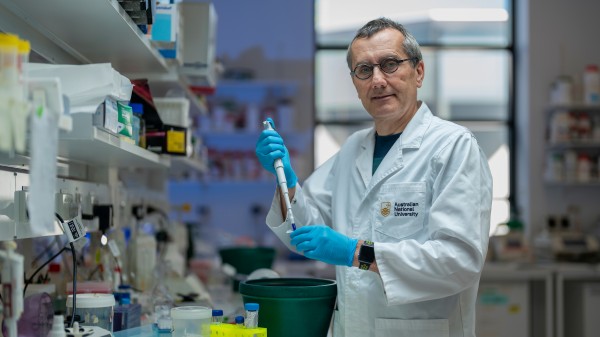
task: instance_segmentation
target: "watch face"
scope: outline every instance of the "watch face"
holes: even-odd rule
[[[363,244],[360,249],[359,253],[358,260],[362,262],[372,263],[373,262],[375,258],[374,252],[374,248],[371,244],[371,246]]]

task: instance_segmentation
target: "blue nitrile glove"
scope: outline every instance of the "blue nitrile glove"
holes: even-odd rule
[[[261,165],[268,171],[276,176],[274,165],[274,161],[281,158],[284,169],[284,172],[286,177],[287,187],[292,188],[296,186],[297,181],[297,177],[291,166],[289,153],[283,142],[283,140],[277,132],[273,130],[264,130],[260,135],[256,145],[255,153]],[[267,120],[274,128],[274,124],[271,118],[267,118]]]
[[[321,225],[316,225],[312,226],[303,226],[290,233],[291,240],[291,244],[294,245],[299,252],[303,252],[304,256],[330,264],[339,265],[352,266],[355,251],[358,239],[350,238],[334,230],[327,226]]]

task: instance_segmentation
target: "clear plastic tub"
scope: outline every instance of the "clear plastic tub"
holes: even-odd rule
[[[171,309],[171,316],[173,324],[173,328],[172,337],[210,337],[210,327],[212,315],[212,309],[207,307],[197,306],[186,306],[182,307],[176,307]]]
[[[79,315],[82,321],[79,325],[83,326],[97,326],[112,332],[113,330],[113,322],[115,299],[112,294],[77,294],[76,299],[76,315]],[[67,299],[67,313],[69,317],[72,314],[73,308],[73,295],[69,295]]]

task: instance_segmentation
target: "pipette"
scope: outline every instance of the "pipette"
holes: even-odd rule
[[[286,221],[288,220],[291,222],[292,230],[296,231],[295,221],[293,215],[288,191],[286,178],[285,176],[283,164],[281,159],[276,159],[273,164],[275,169],[278,181],[281,191],[284,195],[284,199],[287,210],[287,214]],[[264,130],[274,130],[274,129],[269,121],[263,121]]]

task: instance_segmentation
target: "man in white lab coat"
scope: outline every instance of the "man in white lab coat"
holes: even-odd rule
[[[288,247],[310,258],[336,265],[336,275],[338,286],[338,305],[334,315],[334,337],[426,336],[447,337],[475,337],[475,307],[478,285],[487,250],[492,196],[492,180],[487,161],[472,133],[468,129],[435,117],[424,102],[417,100],[417,89],[421,87],[424,77],[425,67],[418,43],[403,26],[385,18],[379,18],[368,23],[358,31],[348,50],[348,63],[352,80],[362,104],[374,120],[374,127],[357,132],[350,136],[337,154],[320,167],[300,186],[291,165],[288,152],[281,137],[273,130],[263,131],[257,143],[256,154],[264,168],[272,172],[274,159],[282,159],[297,229],[289,234],[290,224],[285,222],[286,208],[277,191],[267,218],[267,224]]]

